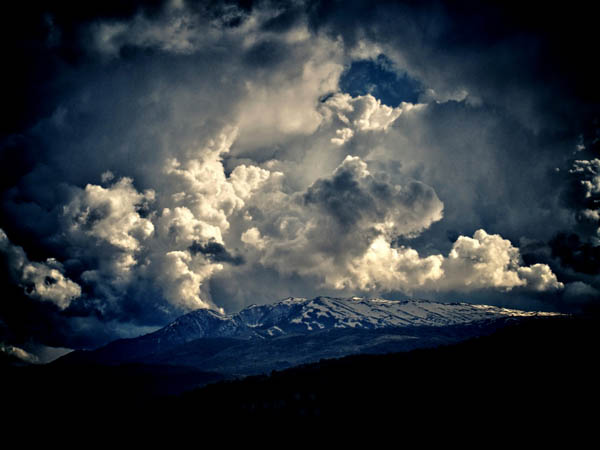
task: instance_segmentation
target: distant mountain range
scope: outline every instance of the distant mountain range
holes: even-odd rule
[[[162,329],[133,339],[121,339],[93,351],[77,351],[60,358],[55,364],[92,364],[112,365],[135,364],[186,367],[230,377],[260,374],[330,358],[337,358],[354,354],[380,354],[453,344],[470,338],[490,334],[508,323],[528,318],[555,315],[555,313],[529,312],[491,306],[462,303],[441,303],[418,300],[394,301],[379,299],[318,297],[313,299],[289,298],[273,304],[251,306],[235,314],[225,315],[206,309],[197,310],[180,317]]]
[[[535,433],[549,428],[562,430],[569,420],[580,429],[594,430],[595,416],[588,411],[600,400],[595,363],[599,340],[597,315],[568,315],[528,312],[460,303],[450,304],[422,301],[394,301],[319,297],[314,299],[287,299],[273,305],[253,306],[230,316],[204,310],[191,312],[158,331],[133,339],[119,340],[92,351],[75,351],[47,365],[7,365],[0,367],[3,384],[2,402],[7,429],[52,424],[49,433],[66,426],[88,438],[108,432],[155,440],[157,433],[166,432],[170,440],[175,436],[198,437],[198,427],[213,431],[224,424],[230,432],[248,424],[260,438],[276,427],[306,423],[331,429],[337,436],[372,421],[368,434],[386,432],[381,420],[392,420],[393,430],[422,437],[443,429],[471,435],[474,429],[525,429],[533,424]],[[302,434],[314,428],[302,428]]]

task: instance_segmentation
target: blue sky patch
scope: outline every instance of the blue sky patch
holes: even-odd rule
[[[353,96],[370,94],[379,99],[388,106],[396,107],[402,102],[416,103],[423,88],[420,82],[404,73],[399,73],[394,70],[392,63],[387,57],[381,55],[375,60],[363,60],[355,61],[341,75],[339,84],[341,90]]]

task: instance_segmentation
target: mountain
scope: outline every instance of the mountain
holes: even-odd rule
[[[260,439],[273,430],[285,429],[286,425],[300,429],[302,437],[314,430],[327,429],[337,440],[349,430],[351,439],[361,436],[382,436],[386,443],[390,436],[413,436],[421,442],[432,433],[444,439],[455,436],[462,440],[473,437],[482,443],[500,429],[503,434],[515,429],[515,439],[528,429],[536,435],[552,428],[572,441],[579,433],[595,430],[596,416],[591,412],[600,399],[596,363],[600,325],[596,316],[517,315],[470,329],[462,325],[435,327],[429,326],[367,330],[341,329],[262,339],[204,338],[191,342],[170,355],[182,357],[184,347],[191,354],[217,340],[237,342],[241,366],[251,359],[253,350],[259,350],[254,359],[275,360],[279,355],[269,356],[269,349],[282,349],[289,355],[315,355],[316,345],[335,349],[344,338],[359,343],[394,336],[413,335],[411,342],[436,337],[438,343],[448,343],[457,336],[482,332],[490,334],[452,344],[384,354],[353,354],[341,358],[323,359],[262,375],[233,380],[220,374],[187,366],[140,364],[107,365],[72,363],[1,367],[0,375],[4,385],[2,403],[7,429],[48,430],[44,436],[64,429],[66,434],[80,433],[81,437],[132,436],[137,444],[144,436],[155,443],[162,432],[172,442],[174,438],[197,439],[200,425],[207,433],[226,427],[227,432],[237,431],[244,439],[254,435]],[[223,360],[235,357],[233,347],[223,344],[218,353]],[[499,324],[496,332],[489,332],[491,323]],[[285,348],[282,343],[297,345]]]
[[[441,347],[380,355],[352,355],[337,359],[330,359],[273,372],[269,375],[249,377],[235,381],[211,384],[175,399],[160,408],[180,413],[173,421],[181,427],[182,421],[197,422],[199,411],[206,411],[205,417],[217,423],[245,423],[249,420],[255,424],[292,423],[309,418],[329,429],[335,423],[342,423],[345,431],[352,423],[353,437],[361,434],[366,423],[369,438],[380,432],[388,439],[389,428],[400,436],[417,436],[420,442],[431,433],[468,439],[481,427],[489,427],[486,437],[501,428],[503,432],[531,430],[537,432],[555,424],[557,429],[566,432],[568,423],[575,427],[566,435],[570,440],[585,430],[594,431],[597,416],[590,413],[589,406],[597,404],[600,398],[595,356],[598,348],[600,330],[598,317],[582,316],[559,316],[542,320],[536,319],[515,320],[492,334]],[[392,422],[393,428],[386,427],[386,418]],[[449,425],[448,433],[440,432]]]
[[[250,306],[236,314],[226,315],[210,310],[202,309],[184,315],[162,329],[136,338],[118,340],[93,351],[76,351],[59,359],[55,364],[75,364],[88,363],[114,365],[135,363],[162,366],[187,367],[231,377],[265,373],[328,358],[336,358],[360,353],[380,354],[452,344],[470,338],[489,334],[510,322],[553,315],[554,313],[530,312],[466,303],[441,303],[418,300],[394,301],[379,299],[318,297],[313,299],[289,298],[274,304]]]
[[[599,396],[593,363],[598,341],[598,321],[556,314],[529,312],[461,303],[448,304],[416,300],[346,299],[319,297],[312,299],[287,299],[271,305],[251,306],[236,314],[226,315],[203,309],[186,314],[160,330],[137,338],[116,341],[93,351],[76,351],[50,364],[27,367],[8,367],[1,372],[7,387],[3,400],[15,421],[36,411],[36,416],[64,422],[65,417],[56,414],[56,404],[71,412],[67,419],[89,434],[96,424],[110,422],[114,429],[139,436],[139,430],[169,430],[171,437],[187,430],[196,434],[198,423],[214,425],[248,424],[256,431],[260,425],[311,419],[328,427],[335,423],[352,424],[354,419],[374,418],[378,424],[383,414],[409,434],[420,425],[430,432],[430,423],[444,424],[455,419],[458,430],[470,430],[471,423],[500,423],[521,414],[521,425],[536,417],[558,417]]]
[[[478,322],[510,317],[527,317],[545,315],[550,313],[528,312],[491,306],[462,303],[442,303],[420,300],[393,301],[382,299],[367,299],[356,297],[345,299],[326,297],[318,297],[310,300],[303,298],[289,298],[272,305],[250,306],[232,317],[240,318],[241,322],[257,331],[273,336],[279,334],[300,333],[337,328],[372,329],[392,327],[421,326],[430,326],[439,327]]]

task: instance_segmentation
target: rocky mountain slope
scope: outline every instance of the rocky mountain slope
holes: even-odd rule
[[[94,351],[76,351],[60,359],[57,364],[74,363],[116,364],[137,363],[187,367],[234,376],[264,373],[326,358],[335,358],[362,353],[379,354],[452,344],[473,337],[489,334],[508,323],[528,318],[548,316],[554,313],[527,312],[490,306],[461,303],[441,303],[417,300],[395,301],[380,299],[318,297],[313,299],[289,298],[273,304],[251,306],[235,314],[223,315],[211,310],[196,310],[181,317],[165,327],[154,332],[137,338],[118,340]]]

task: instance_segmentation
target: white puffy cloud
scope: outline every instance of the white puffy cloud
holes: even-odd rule
[[[426,105],[402,102],[398,107],[392,107],[382,104],[380,100],[369,94],[362,96],[353,97],[345,93],[335,93],[322,104],[322,113],[326,119],[331,121],[339,126],[335,132],[337,137],[331,138],[331,142],[337,145],[342,145],[351,139],[356,132],[381,131],[386,131],[400,115],[415,109],[420,110]]]
[[[150,219],[141,215],[149,211],[150,206],[155,199],[155,193],[152,189],[141,193],[136,190],[131,178],[124,177],[107,187],[89,184],[82,190],[78,190],[69,203],[63,207],[63,216],[68,240],[72,246],[71,252],[80,257],[87,257],[90,248],[98,248],[96,252],[91,253],[96,259],[96,267],[91,267],[82,274],[82,279],[94,283],[104,280],[114,287],[122,288],[126,286],[132,276],[132,272],[137,263],[144,242],[154,234],[154,225]]]
[[[210,278],[215,272],[220,270],[224,267],[219,264],[210,264],[203,258],[199,256],[194,258],[189,252],[183,251],[169,251],[160,258],[155,260],[155,278],[163,290],[165,297],[173,302],[181,308],[191,310],[201,308],[209,308],[213,306],[207,299],[203,299],[201,288],[204,282]]]
[[[351,260],[347,266],[347,271],[326,277],[326,284],[336,289],[349,289],[367,291],[378,291],[401,290],[407,292],[413,292],[441,278],[444,274],[442,267],[443,257],[439,254],[421,258],[416,250],[404,247],[392,248],[387,240],[383,236],[379,236],[371,244],[364,254]]]
[[[270,174],[269,170],[262,169],[256,166],[247,166],[243,164],[235,168],[229,177],[232,184],[237,195],[243,199],[247,199],[252,193],[255,190],[264,182],[269,178]]]
[[[461,287],[465,289],[471,289],[481,287],[494,287],[508,289],[518,286],[524,286],[527,282],[519,278],[517,271],[520,256],[517,248],[513,247],[510,241],[503,239],[498,235],[490,235],[481,229],[476,231],[473,237],[461,236],[456,240],[448,257],[445,267],[448,272],[447,284],[456,283],[457,287]]]
[[[61,309],[67,308],[73,300],[81,296],[81,287],[64,275],[64,266],[53,258],[49,258],[44,262],[30,262],[22,248],[11,243],[4,231],[0,228],[0,252],[6,256],[9,270],[17,283],[23,287],[25,293],[30,297],[38,300],[51,302]]]
[[[229,217],[244,206],[244,200],[250,197],[255,190],[269,178],[270,172],[266,170],[253,165],[238,165],[227,178],[221,157],[228,152],[237,135],[237,128],[227,128],[221,132],[217,138],[209,141],[207,145],[197,151],[195,155],[182,162],[176,159],[168,159],[163,172],[167,175],[165,190],[174,190],[172,199],[182,204],[191,211],[195,219],[211,226],[217,227],[222,233],[229,229]]]
[[[475,232],[473,237],[459,236],[442,266],[445,272],[445,276],[439,283],[441,288],[462,291],[486,288],[494,288],[508,291],[517,287],[527,288],[536,291],[542,291],[558,289],[563,287],[546,264],[538,264],[528,267],[522,267],[519,249],[513,246],[509,240],[503,239],[500,235],[487,233],[481,229]]]
[[[548,291],[560,289],[564,288],[564,284],[558,281],[556,276],[548,265],[538,263],[528,267],[518,267],[518,273],[520,278],[526,280],[526,286],[530,289],[536,291]]]
[[[252,227],[242,233],[241,237],[241,241],[246,244],[259,249],[264,249],[265,245],[265,241],[262,238],[260,232],[256,227]]]
[[[181,161],[174,159],[168,160],[162,172],[166,182],[163,187],[158,203],[164,206],[155,219],[156,231],[154,238],[147,243],[146,249],[151,263],[143,275],[150,277],[162,290],[166,298],[175,305],[183,309],[214,307],[205,283],[216,273],[224,269],[224,265],[214,260],[214,255],[194,251],[194,246],[210,243],[219,245],[224,249],[224,236],[229,233],[231,217],[243,209],[246,201],[272,176],[269,171],[253,165],[239,165],[227,176],[221,159],[229,150],[237,135],[237,129],[229,127],[218,134],[216,138],[208,141],[207,145],[189,155],[187,159]]]
[[[221,230],[218,226],[212,225],[196,218],[192,212],[186,207],[181,206],[172,209],[168,208],[164,208],[160,216],[157,220],[158,231],[162,239],[169,243],[169,246],[177,248],[187,248],[195,241],[207,241],[212,239],[218,242],[222,242]]]
[[[54,303],[61,309],[68,307],[72,300],[81,296],[81,289],[79,285],[64,276],[63,272],[64,268],[59,262],[52,258],[48,258],[45,263],[29,262],[23,266],[21,281],[26,287],[26,293],[31,297],[46,301],[50,301]]]
[[[466,292],[483,289],[497,289],[507,291],[517,288],[540,292],[564,288],[546,264],[537,264],[527,267],[521,266],[519,250],[511,245],[510,241],[503,239],[498,235],[489,235],[483,230],[477,230],[473,237],[460,236],[455,242],[449,255],[445,257],[439,254],[421,257],[416,250],[406,247],[393,248],[383,236],[376,237],[364,253],[351,259],[344,270],[327,274],[326,285],[336,289],[359,289],[365,291],[385,291],[398,290],[410,293],[421,290]]]
[[[331,142],[337,145],[342,145],[346,142],[350,140],[354,135],[354,131],[350,128],[340,128],[335,131],[337,137],[331,139]]]
[[[349,155],[347,155],[340,165],[334,170],[333,177],[341,175],[343,176],[344,172],[350,174],[353,178],[358,179],[362,179],[367,177],[371,174],[368,170],[368,165],[358,157]]]
[[[139,212],[150,202],[154,200],[155,194],[152,189],[140,194],[133,186],[133,179],[124,177],[109,188],[89,184],[73,198],[71,202],[65,206],[63,212],[70,224],[70,232],[74,234],[83,234],[106,242],[123,251],[134,251],[138,249],[141,241],[145,240],[153,233],[154,227],[151,221],[141,216]]]

